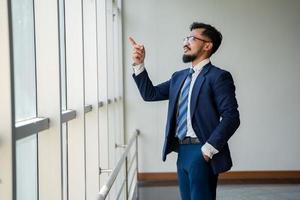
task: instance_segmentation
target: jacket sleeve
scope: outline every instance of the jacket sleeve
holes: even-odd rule
[[[150,79],[146,70],[145,70],[138,75],[133,74],[133,77],[135,81],[140,93],[142,97],[145,101],[156,101],[165,100],[169,99],[169,94],[170,80],[167,81],[155,86],[153,86],[152,82]]]
[[[235,94],[235,88],[234,83],[232,77],[230,73],[225,70],[216,80],[213,85],[214,98],[216,105],[218,111],[221,117],[221,119],[217,127],[213,131],[210,137],[207,142],[220,151],[237,129],[240,124],[240,120],[239,116],[238,105]]]

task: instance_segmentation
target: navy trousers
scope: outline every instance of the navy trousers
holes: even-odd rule
[[[181,197],[182,200],[216,200],[216,192],[218,176],[214,174],[210,165],[203,157],[201,149],[201,144],[179,144],[177,164],[177,174],[178,178]]]

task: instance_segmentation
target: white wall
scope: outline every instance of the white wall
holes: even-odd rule
[[[182,59],[182,39],[188,32],[189,25],[194,21],[199,21],[209,23],[215,26],[222,32],[224,39],[219,51],[212,58],[213,64],[230,71],[233,75],[237,89],[237,96],[241,118],[241,126],[230,141],[230,145],[234,162],[233,170],[300,170],[299,148],[300,136],[300,91],[298,87],[300,83],[300,55],[300,28],[299,24],[300,16],[300,1],[294,0],[251,0],[230,0],[216,1],[194,0],[185,1],[177,0],[129,0],[124,2],[124,74],[126,103],[125,107],[126,133],[131,133],[135,128],[139,128],[142,134],[140,138],[140,172],[160,172],[175,171],[176,154],[169,155],[166,163],[161,162],[161,154],[166,120],[167,102],[149,103],[143,102],[132,78],[131,59],[131,48],[127,40],[128,36],[133,36],[139,42],[144,42],[146,49],[146,67],[154,84],[167,80],[175,70],[183,69]]]

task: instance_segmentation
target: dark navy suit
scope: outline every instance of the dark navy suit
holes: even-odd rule
[[[190,115],[193,129],[195,133],[203,146],[206,141],[219,151],[210,161],[209,164],[214,174],[218,174],[229,170],[232,166],[232,162],[229,149],[227,142],[236,130],[240,124],[237,100],[235,96],[235,87],[232,77],[230,73],[215,66],[209,63],[203,67],[194,84],[190,104]],[[188,74],[189,69],[185,69],[180,71],[175,72],[169,80],[158,85],[154,86],[151,81],[146,70],[137,75],[132,75],[142,96],[145,101],[150,101],[169,100],[167,121],[166,126],[165,139],[162,158],[165,162],[167,154],[173,151],[178,152],[179,147],[178,140],[175,136],[176,128],[176,121],[177,103],[181,88]]]

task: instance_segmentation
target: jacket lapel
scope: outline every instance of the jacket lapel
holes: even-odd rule
[[[170,126],[172,121],[173,123],[174,112],[176,112],[177,101],[181,87],[185,80],[188,74],[188,70],[186,70],[179,75],[175,83],[173,88],[172,89],[173,92],[171,93],[169,105],[169,109],[170,113],[167,115],[171,118],[168,120],[170,121],[170,125],[169,123]],[[170,128],[169,126],[168,129]]]
[[[209,70],[211,63],[209,63],[205,65],[198,76],[195,82],[193,87],[191,99],[190,106],[190,114],[191,120],[194,114],[198,97],[199,93],[204,81],[205,81],[205,76],[206,74]]]
[[[186,70],[178,77],[178,81],[177,79],[175,86],[174,84],[174,93],[172,93],[173,97],[171,98],[175,100],[176,103],[176,100],[179,96],[180,88],[181,90],[182,85],[184,82],[188,74],[188,71],[190,70]]]

